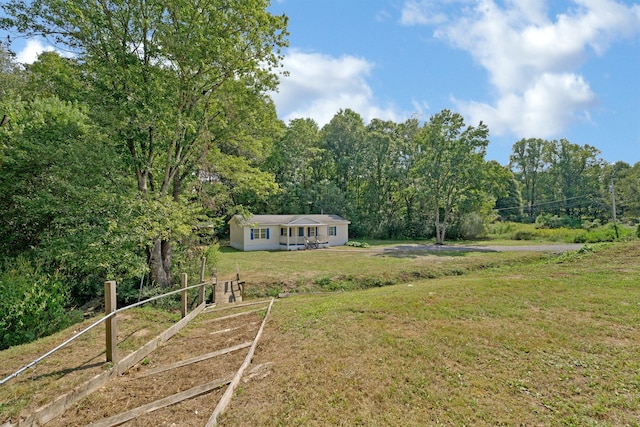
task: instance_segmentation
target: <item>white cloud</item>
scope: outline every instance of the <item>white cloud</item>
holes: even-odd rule
[[[36,61],[39,54],[46,51],[52,51],[55,49],[51,46],[47,46],[43,45],[41,41],[36,39],[28,39],[26,44],[21,51],[17,53],[16,58],[17,62],[25,64],[30,64]]]
[[[436,27],[434,36],[468,52],[487,72],[496,97],[491,103],[455,99],[458,108],[473,122],[481,120],[487,123],[494,134],[528,137],[533,135],[547,137],[559,135],[569,125],[577,120],[589,120],[588,109],[595,105],[596,97],[585,78],[579,74],[579,68],[586,62],[591,52],[602,55],[614,41],[640,33],[640,5],[627,5],[611,0],[573,0],[573,6],[550,18],[546,0],[506,0],[502,2],[491,0],[473,1],[474,6],[457,9],[449,21]],[[417,6],[433,8],[433,3],[446,4],[447,0],[418,3],[414,0],[408,0],[404,5],[410,9]],[[558,3],[550,3],[556,8]]]
[[[513,92],[504,93],[497,101],[495,105],[471,101],[454,100],[463,115],[467,116],[472,124],[482,121],[488,124],[492,132],[498,135],[513,134],[519,137],[540,137],[544,138],[557,136],[563,131],[566,125],[578,121],[589,121],[589,115],[587,111],[595,102],[595,95],[581,76],[569,73],[563,74],[545,73],[540,76],[525,89],[523,93]]]
[[[362,58],[347,55],[337,58],[317,53],[307,53],[291,48],[284,57],[283,66],[290,75],[281,78],[278,92],[272,94],[280,116],[285,122],[295,118],[312,118],[321,126],[329,122],[339,110],[349,108],[360,114],[366,122],[374,118],[399,120],[400,114],[396,113],[392,107],[381,107],[376,104],[371,87],[367,83],[366,78],[373,68],[373,64]]]
[[[448,20],[445,14],[437,10],[437,2],[425,0],[408,0],[403,5],[401,13],[400,22],[403,25],[412,26],[410,25],[440,24]]]

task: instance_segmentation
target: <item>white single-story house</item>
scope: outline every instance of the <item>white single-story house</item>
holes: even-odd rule
[[[295,250],[344,245],[348,240],[348,229],[349,221],[337,215],[324,215],[255,215],[247,219],[239,215],[234,216],[229,222],[230,226],[230,246],[242,251],[265,250]]]

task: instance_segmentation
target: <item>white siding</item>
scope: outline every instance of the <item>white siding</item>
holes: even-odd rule
[[[281,224],[286,224],[292,229],[294,234],[289,241],[289,250],[302,249],[302,245],[296,246],[298,242],[297,233],[298,227],[304,227],[304,229],[317,225],[318,235],[325,243],[321,247],[344,245],[348,240],[348,222],[337,216],[314,215],[296,217],[298,216],[253,216],[255,223],[242,223],[239,217],[230,221],[230,246],[241,251],[272,250],[287,250],[287,241],[286,237],[281,238]],[[268,229],[268,238],[258,238],[255,234],[252,240],[252,230]],[[332,236],[328,235],[328,227],[336,227],[336,235]],[[286,231],[288,228],[283,227]]]
[[[279,248],[280,226],[268,226],[256,224],[254,227],[245,226],[244,231],[244,251],[267,250],[278,250]],[[269,239],[260,239],[254,236],[253,241],[251,238],[251,229],[269,229]]]

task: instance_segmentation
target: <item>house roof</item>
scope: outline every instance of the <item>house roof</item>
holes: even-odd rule
[[[338,215],[332,214],[322,214],[318,215],[255,215],[244,220],[241,215],[235,215],[230,221],[236,220],[240,226],[245,226],[257,224],[262,225],[299,226],[312,226],[332,224],[348,224],[351,222]]]

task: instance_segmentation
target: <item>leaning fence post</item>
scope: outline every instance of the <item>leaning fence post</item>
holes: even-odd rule
[[[203,256],[202,258],[200,274],[200,282],[201,286],[198,289],[198,305],[204,303],[205,299],[205,284],[204,286],[205,278],[206,257]]]
[[[116,316],[115,314],[106,320],[106,354],[107,362],[117,363],[117,335]],[[106,281],[104,285],[105,311],[105,315],[108,315],[116,310],[117,301],[116,296],[116,281]]]
[[[240,296],[243,301],[244,301],[244,285],[240,280],[240,276],[239,267],[237,263],[236,265],[236,278],[238,286],[240,292]]]
[[[183,319],[186,316],[187,312],[187,292],[188,291],[184,290],[181,293],[181,315]],[[182,277],[182,287],[183,289],[187,287],[187,274],[183,272]]]

